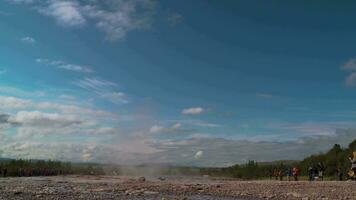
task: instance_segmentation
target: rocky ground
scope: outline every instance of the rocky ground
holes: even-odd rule
[[[356,182],[307,182],[251,181],[213,180],[206,178],[180,178],[158,179],[154,178],[150,179],[113,176],[61,176],[57,177],[41,177],[19,178],[0,178],[0,200],[5,199],[51,199],[66,200],[89,199],[107,200],[111,199],[156,200],[154,199],[165,200],[172,199],[181,200],[185,199],[189,200],[214,199],[228,200],[237,199],[249,199],[253,200],[266,199],[275,199],[279,200],[292,199],[310,200],[312,199],[329,200],[333,199],[341,200],[343,199],[356,200]]]

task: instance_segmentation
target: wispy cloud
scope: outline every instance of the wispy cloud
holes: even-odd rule
[[[203,113],[205,111],[204,108],[200,107],[191,107],[193,108],[189,108],[183,109],[181,113],[185,115],[197,115]]]
[[[18,88],[6,86],[0,86],[0,92],[3,94],[18,96],[35,97],[42,97],[46,95],[47,94],[43,91],[26,91]]]
[[[175,26],[182,22],[184,18],[183,17],[181,14],[177,13],[170,13],[168,17],[167,18],[168,23],[172,26]]]
[[[21,40],[23,43],[31,44],[35,44],[36,42],[36,40],[34,38],[27,36],[26,37],[22,37]]]
[[[46,16],[52,17],[59,25],[66,27],[82,27],[86,24],[93,24],[97,29],[106,33],[106,38],[109,40],[118,40],[126,37],[127,34],[132,31],[146,29],[150,28],[153,22],[153,18],[155,11],[155,6],[156,4],[154,0],[131,0],[109,1],[94,0],[88,1],[84,1],[74,0],[70,1],[48,0],[41,1],[27,0],[11,0],[15,3],[25,3],[31,6],[40,13]]]
[[[22,3],[29,4],[34,2],[36,0],[6,0],[13,3]]]
[[[38,63],[44,64],[50,66],[54,66],[59,69],[71,71],[75,72],[88,73],[93,73],[94,71],[91,67],[75,64],[66,63],[66,62],[59,60],[51,60],[44,58],[37,58],[35,61]]]
[[[260,98],[271,98],[274,96],[272,94],[264,93],[257,93],[256,96]]]
[[[88,91],[93,92],[101,98],[106,99],[115,104],[118,104],[129,103],[128,97],[125,93],[116,91],[116,89],[118,85],[117,84],[110,81],[105,80],[97,78],[84,78],[84,79],[73,82],[73,84]]]
[[[182,124],[180,123],[174,123],[169,126],[157,125],[152,126],[149,131],[152,134],[154,134],[168,135],[183,136],[195,134],[196,130],[188,128],[184,128]]]
[[[346,78],[345,80],[345,84],[348,86],[355,86],[356,84],[356,58],[351,58],[345,63],[341,66],[342,71],[343,70],[351,72],[350,73]]]

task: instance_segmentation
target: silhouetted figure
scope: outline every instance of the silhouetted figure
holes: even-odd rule
[[[4,168],[3,171],[3,177],[6,177],[7,175],[7,168]]]
[[[317,166],[318,168],[318,176],[321,180],[322,182],[323,180],[323,179],[325,168],[322,162],[319,162]]]
[[[339,181],[343,181],[343,177],[344,175],[342,170],[339,166],[337,169],[337,176]]]
[[[273,171],[274,170],[270,169],[269,168],[268,173],[270,180],[272,180],[273,175]]]
[[[290,181],[292,176],[292,169],[290,168],[289,167],[286,171],[287,180]]]
[[[297,167],[294,167],[292,170],[293,175],[294,179],[294,181],[298,181],[298,178],[300,171]]]
[[[279,180],[282,181],[283,181],[283,171],[281,170],[278,171]]]
[[[274,173],[275,180],[278,180],[278,170],[276,169],[275,168]]]
[[[308,173],[309,181],[313,181],[314,177],[314,170],[312,166],[311,165],[308,169]]]

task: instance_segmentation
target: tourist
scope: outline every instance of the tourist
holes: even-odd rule
[[[286,172],[287,177],[288,181],[290,181],[292,176],[292,169],[290,168],[288,168]]]
[[[323,181],[324,172],[325,168],[322,162],[319,162],[317,166],[318,168],[318,178],[322,180],[320,181]]]
[[[337,169],[337,176],[339,181],[343,181],[343,172],[341,168],[339,166]]]
[[[356,180],[356,151],[354,151],[353,154],[353,158],[349,157],[349,159],[351,163],[351,168],[352,172],[349,174],[353,175],[350,177],[354,180]]]
[[[294,176],[294,181],[298,181],[298,177],[300,172],[299,168],[295,167],[292,169],[293,178]]]
[[[308,173],[309,181],[313,181],[314,177],[314,170],[312,166],[309,166],[308,171]]]
[[[281,181],[283,181],[283,172],[281,168],[279,171],[278,169],[278,174],[280,182]]]

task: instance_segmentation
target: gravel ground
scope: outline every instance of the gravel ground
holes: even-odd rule
[[[107,200],[114,199],[153,200],[157,199],[162,200],[174,199],[179,200],[200,200],[205,199],[209,200],[218,199],[222,200],[243,199],[259,200],[260,199],[274,199],[278,200],[293,199],[309,200],[313,199],[328,200],[334,199],[339,200],[345,199],[356,200],[356,182],[304,182],[254,181],[213,180],[198,178],[186,178],[161,180],[155,179],[136,178],[113,176],[61,176],[57,177],[41,177],[19,178],[0,178],[0,200],[4,199],[12,199],[16,200],[23,199],[29,200],[34,199],[68,200],[87,199]]]

